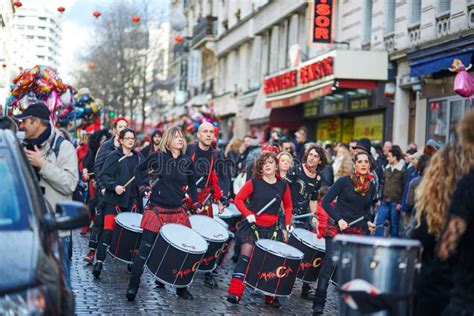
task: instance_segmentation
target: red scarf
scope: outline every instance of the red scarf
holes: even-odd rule
[[[310,174],[316,174],[317,168],[318,167],[313,167],[309,166],[306,162],[304,165],[307,170]]]
[[[354,185],[355,191],[356,192],[363,196],[365,196],[367,193],[369,189],[371,181],[375,178],[372,174],[368,173],[369,174],[362,175],[356,172],[350,176],[352,180]]]

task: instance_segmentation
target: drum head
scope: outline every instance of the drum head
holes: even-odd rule
[[[180,250],[190,253],[194,253],[201,254],[206,252],[208,247],[207,243],[199,234],[188,227],[178,224],[171,223],[163,225],[160,231],[160,235],[168,242],[174,247]]]
[[[116,223],[125,228],[131,231],[136,232],[142,232],[142,228],[140,228],[140,226],[142,218],[142,214],[129,212],[123,212],[119,214],[118,214],[115,219]]]
[[[385,238],[368,236],[346,235],[341,234],[335,236],[333,240],[334,243],[347,244],[356,244],[367,245],[375,247],[394,247],[410,248],[414,247],[417,248],[421,247],[421,243],[417,240],[404,239],[394,238]]]
[[[236,204],[231,203],[227,208],[225,208],[222,214],[219,214],[218,204],[212,204],[213,212],[214,217],[218,216],[222,218],[241,217],[241,213],[240,213],[235,205]]]
[[[325,239],[322,238],[320,239],[317,238],[317,235],[305,229],[299,228],[295,228],[291,234],[293,236],[298,240],[303,243],[312,248],[315,249],[325,252]]]
[[[260,239],[256,242],[256,246],[263,250],[276,255],[280,257],[295,259],[302,259],[304,256],[303,252],[285,243],[268,239]]]
[[[229,225],[223,220],[219,217],[217,217],[217,216],[213,218],[214,220],[220,224],[227,230]]]
[[[209,217],[202,215],[193,215],[189,217],[192,229],[201,235],[205,239],[209,241],[216,242],[225,242],[229,238],[228,231],[220,224],[213,219]]]

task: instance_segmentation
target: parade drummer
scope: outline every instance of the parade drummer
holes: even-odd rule
[[[137,294],[144,265],[162,225],[169,223],[181,224],[191,228],[189,218],[183,206],[187,186],[192,200],[194,209],[198,212],[202,212],[201,206],[197,201],[197,195],[194,174],[193,162],[190,157],[185,154],[186,146],[184,135],[180,127],[172,127],[164,132],[158,151],[151,154],[141,163],[137,167],[135,171],[136,180],[141,192],[150,197],[145,209],[141,224],[143,232],[138,254],[134,258],[131,276],[126,296],[129,301],[133,301]],[[176,292],[179,297],[192,301],[193,297],[186,288],[177,288]],[[156,179],[149,188],[148,186],[149,170],[153,171],[151,175]],[[161,283],[155,282],[160,288],[165,287]]]
[[[217,161],[217,157],[216,153],[212,147],[212,144],[215,138],[214,127],[210,122],[204,122],[199,126],[197,134],[198,143],[189,145],[186,152],[192,159],[194,164],[194,178],[197,182],[198,202],[203,204],[206,199],[210,202],[212,200],[207,198],[210,194],[218,203],[219,212],[222,213],[225,207],[228,206],[228,199],[227,199],[230,183],[221,160]],[[217,283],[210,271],[205,274],[205,285],[211,288],[217,288]],[[202,214],[213,218],[213,211],[211,203],[206,203],[209,205],[203,205],[203,210]],[[225,190],[220,190],[218,173],[220,176],[222,185]]]
[[[354,155],[354,170],[351,175],[342,177],[337,180],[323,199],[322,205],[330,217],[327,228],[326,235],[326,249],[325,258],[331,258],[333,246],[332,241],[333,237],[340,233],[349,234],[364,235],[368,229],[371,231],[375,230],[375,226],[372,222],[368,221],[370,214],[370,209],[376,194],[376,187],[373,181],[373,175],[370,174],[370,162],[368,153],[361,151]],[[313,314],[323,314],[327,293],[328,284],[335,267],[335,265],[332,260],[324,260],[318,278],[318,283],[313,302]],[[335,199],[337,201],[333,207],[331,204]]]
[[[291,194],[287,183],[277,175],[277,160],[275,154],[270,152],[263,152],[254,164],[254,177],[247,181],[235,198],[235,205],[246,219],[241,225],[236,233],[241,240],[242,244],[241,249],[241,254],[235,266],[228,290],[228,294],[227,301],[236,304],[241,300],[244,290],[243,282],[250,257],[257,239],[262,238],[266,239],[283,240],[283,235],[292,230],[290,225],[292,212]],[[282,201],[285,212],[285,219],[286,231],[282,231],[278,225],[278,214]],[[276,297],[269,296],[265,296],[265,304],[279,308],[280,304]],[[257,216],[257,212],[269,204],[272,200],[275,201],[262,213]]]
[[[321,185],[321,177],[320,173],[327,164],[327,159],[325,151],[321,147],[312,145],[305,152],[302,159],[302,164],[295,166],[287,172],[285,178],[289,185],[291,193],[293,208],[293,215],[298,216],[316,214],[319,189]],[[309,229],[311,225],[317,228],[318,222],[316,216],[308,216],[303,218],[292,220],[295,227],[300,228]],[[308,300],[310,299],[310,292],[311,286],[307,283],[303,283],[302,287],[301,298]]]
[[[105,188],[104,199],[104,229],[98,245],[96,256],[96,262],[92,273],[95,278],[99,278],[103,267],[107,249],[111,242],[113,230],[115,225],[115,218],[118,213],[123,212],[136,211],[139,209],[137,204],[138,190],[134,177],[134,171],[136,167],[144,158],[142,154],[134,150],[135,138],[136,134],[134,130],[125,127],[119,134],[118,140],[120,144],[119,148],[109,154],[105,161],[100,175],[101,181]]]

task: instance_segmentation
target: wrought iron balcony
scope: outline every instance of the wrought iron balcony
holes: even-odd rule
[[[215,39],[217,32],[217,18],[212,16],[208,16],[200,19],[198,23],[193,29],[192,48],[196,48],[202,44],[207,40],[211,39]]]

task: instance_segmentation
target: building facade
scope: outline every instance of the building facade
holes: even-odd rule
[[[17,10],[13,21],[13,33],[15,39],[13,43],[13,65],[17,70],[19,67],[28,68],[38,65],[43,65],[57,68],[60,64],[60,59],[62,30],[61,25],[60,16],[46,9],[22,7]]]
[[[13,20],[15,9],[13,4],[13,0],[0,0],[0,106],[4,106],[6,98],[8,97],[10,84],[15,71],[13,63]]]

